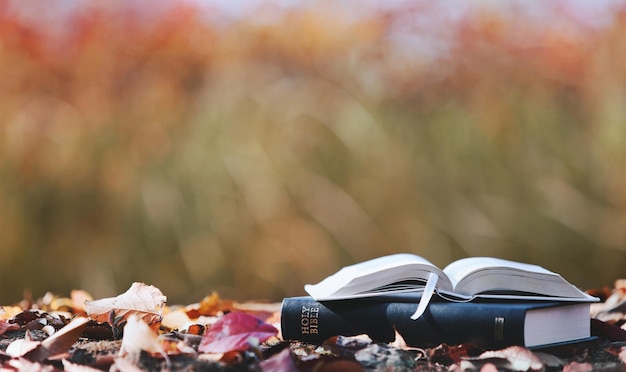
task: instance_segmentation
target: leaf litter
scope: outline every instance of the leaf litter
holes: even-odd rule
[[[592,306],[592,334],[598,338],[592,341],[537,350],[514,346],[499,350],[484,350],[473,344],[451,345],[444,344],[428,349],[409,347],[399,335],[394,342],[388,344],[375,342],[365,335],[349,337],[339,336],[333,337],[318,345],[282,340],[280,333],[280,304],[266,303],[243,303],[222,299],[215,292],[196,303],[184,306],[167,306],[166,297],[157,287],[135,282],[127,291],[115,297],[93,300],[89,294],[80,290],[73,290],[69,298],[47,294],[36,302],[0,307],[0,371],[72,371],[81,372],[106,371],[211,370],[296,371],[381,371],[396,370],[419,371],[566,371],[623,370],[626,366],[626,281],[620,279],[611,290],[601,289],[602,302]]]

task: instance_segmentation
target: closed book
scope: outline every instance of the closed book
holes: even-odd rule
[[[341,300],[319,302],[310,297],[293,297],[283,299],[281,314],[281,330],[284,340],[296,340],[319,345],[332,336],[350,336],[365,334],[377,342],[393,342],[397,331],[408,345],[418,347],[430,347],[445,343],[451,345],[465,343],[471,343],[487,348],[498,348],[514,345],[538,347],[590,338],[590,303],[552,302],[543,301],[525,302],[512,301],[504,302],[483,301],[461,302],[447,301],[441,298],[433,299],[422,316],[416,320],[411,319],[420,297],[408,295],[390,295],[373,298]]]

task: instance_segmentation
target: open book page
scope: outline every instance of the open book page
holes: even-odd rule
[[[305,288],[306,292],[316,299],[331,299],[363,297],[401,291],[413,291],[423,288],[430,273],[434,272],[438,274],[439,280],[436,284],[448,290],[452,290],[451,284],[441,270],[425,259],[419,256],[411,254],[396,254],[377,258],[345,267],[315,285],[307,284]]]
[[[306,292],[319,301],[380,296],[392,293],[403,293],[423,291],[424,299],[414,317],[419,317],[433,292],[452,301],[467,301],[476,297],[501,299],[526,300],[598,301],[599,300],[584,293],[557,274],[539,266],[489,257],[476,257],[457,260],[446,267],[443,271],[424,258],[411,254],[394,254],[347,266],[318,283],[305,285]]]
[[[460,259],[451,263],[442,270],[450,279],[454,287],[464,278],[470,274],[477,271],[487,269],[500,267],[501,268],[520,270],[526,272],[532,272],[541,274],[559,276],[557,274],[537,265],[523,263],[490,257],[472,257],[468,258]]]
[[[529,264],[488,257],[473,257],[455,261],[443,269],[452,282],[455,288],[455,292],[465,295],[478,295],[482,297],[509,298],[536,298],[549,297],[563,299],[579,299],[583,301],[596,300],[569,283],[558,274],[536,265]]]

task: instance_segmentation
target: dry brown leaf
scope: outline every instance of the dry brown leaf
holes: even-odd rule
[[[42,345],[46,350],[46,358],[47,358],[64,353],[68,351],[83,332],[90,319],[83,317],[75,317],[73,320],[51,336],[43,341]]]
[[[199,315],[212,316],[217,315],[222,309],[222,301],[218,294],[215,292],[210,295],[211,296],[206,296],[199,304],[198,311]]]
[[[395,340],[391,343],[389,344],[392,346],[401,349],[408,349],[409,347],[401,334],[396,330],[395,333]]]
[[[130,315],[134,314],[149,324],[161,321],[161,314],[167,299],[158,288],[142,283],[134,282],[126,292],[121,294],[116,297],[107,298],[86,302],[85,311],[93,320],[102,323],[106,322],[110,324],[111,312],[114,312],[114,319],[127,320]]]
[[[199,303],[188,305],[186,308],[187,315],[192,319],[195,319],[202,316],[214,316],[221,315],[223,312],[233,310],[233,301],[227,300],[222,300],[217,292],[213,292],[212,294],[203,298]]]

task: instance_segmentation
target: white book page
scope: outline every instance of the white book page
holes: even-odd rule
[[[356,277],[366,275],[370,275],[383,270],[410,264],[420,264],[435,267],[431,262],[420,256],[404,253],[400,253],[376,258],[366,261],[345,267],[343,270],[350,272],[353,277]]]
[[[439,273],[444,277],[442,271],[424,258],[416,255],[403,253],[380,257],[345,267],[315,285],[309,284],[305,285],[305,291],[315,298],[328,298],[333,297],[333,293],[340,292],[342,288],[350,287],[359,288],[359,290],[363,290],[364,285],[373,288],[379,287],[380,283],[384,283],[396,275],[390,273],[401,274],[403,270],[412,267],[414,272],[416,267],[420,267],[428,271],[433,271]],[[399,280],[413,278],[405,278],[396,276],[394,279]],[[426,280],[427,274],[420,278],[415,278]]]
[[[450,279],[454,287],[456,287],[457,283],[470,274],[480,270],[494,268],[502,268],[530,272],[538,274],[549,275],[559,277],[559,275],[540,266],[531,264],[523,263],[490,257],[471,257],[458,260],[450,264],[443,269],[443,271]]]

